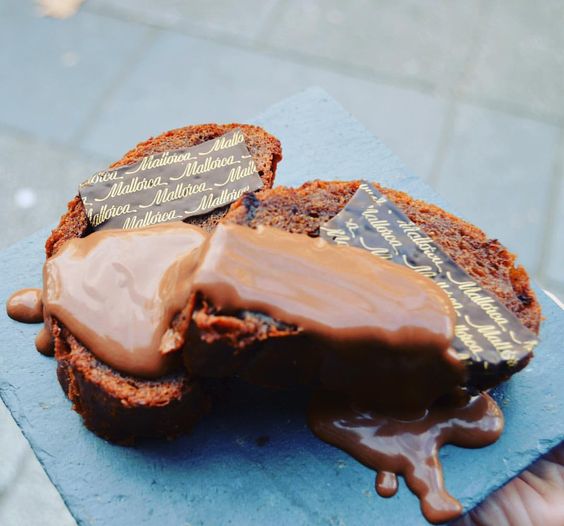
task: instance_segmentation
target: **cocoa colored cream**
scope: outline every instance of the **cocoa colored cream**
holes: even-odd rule
[[[47,314],[56,318],[86,347],[103,362],[122,372],[136,376],[156,378],[168,373],[172,359],[168,345],[163,345],[163,340],[175,315],[185,307],[190,297],[190,276],[195,265],[200,247],[206,236],[205,231],[178,221],[137,230],[105,230],[93,233],[86,237],[69,240],[56,254],[46,261],[43,272],[43,302]]]
[[[225,311],[251,310],[268,314],[278,320],[299,326],[304,331],[331,341],[343,343],[369,342],[374,345],[416,348],[439,354],[449,348],[454,334],[454,311],[448,298],[433,282],[409,269],[376,257],[359,249],[332,245],[323,240],[289,233],[270,227],[250,228],[233,224],[220,224],[205,245],[192,280],[192,289],[210,299],[218,310]]]

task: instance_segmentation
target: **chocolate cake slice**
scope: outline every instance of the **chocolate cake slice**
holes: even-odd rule
[[[49,320],[55,345],[55,357],[58,363],[58,378],[63,389],[88,428],[108,440],[127,444],[139,437],[172,437],[188,430],[207,408],[207,401],[198,384],[192,381],[179,360],[177,370],[160,379],[151,380],[125,375],[101,362],[87,349],[57,320]],[[148,155],[194,146],[225,134],[237,128],[243,132],[246,145],[253,158],[265,189],[272,188],[277,164],[282,158],[280,142],[260,127],[242,124],[204,124],[171,130],[139,144],[110,167],[115,168],[133,163]],[[57,252],[67,240],[88,235],[91,231],[82,201],[78,195],[69,202],[67,212],[46,242],[46,254],[48,258]],[[171,335],[166,344],[180,350],[184,342],[190,305],[173,320]],[[192,217],[186,221],[210,231],[227,212],[227,206],[204,215]]]
[[[320,364],[319,353],[303,351],[312,347],[298,327],[286,325],[261,313],[251,312],[221,312],[206,298],[198,297],[185,351],[185,362],[191,371],[200,376],[224,376],[239,375],[260,385],[283,386],[297,382],[314,383],[318,380]],[[407,193],[375,186],[430,237],[468,274],[482,286],[493,294],[529,329],[538,334],[541,317],[540,307],[530,285],[528,275],[522,266],[515,266],[515,256],[496,240],[490,239],[478,228],[436,206],[411,198]],[[257,195],[247,194],[233,205],[222,221],[255,227],[262,225],[275,227],[290,232],[319,237],[320,227],[340,212],[357,191],[360,181],[340,182],[313,181],[296,188],[277,187]],[[487,382],[500,383],[506,377],[489,378]]]

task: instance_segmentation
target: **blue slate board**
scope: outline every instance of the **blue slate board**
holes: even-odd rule
[[[341,452],[315,439],[306,427],[303,413],[304,397],[298,393],[267,393],[245,386],[234,387],[236,393],[198,426],[194,434],[171,443],[152,441],[133,449],[111,445],[85,430],[55,380],[55,362],[36,353],[32,342],[39,327],[20,324],[0,315],[0,394],[78,523],[109,526],[184,524],[226,525],[397,524],[426,524],[419,512],[417,500],[403,485],[395,499],[384,500],[374,495],[374,474]],[[477,451],[446,447],[442,455],[448,489],[469,509],[564,439],[564,390],[562,386],[564,313],[539,290],[545,318],[541,332],[542,342],[531,365],[495,393],[506,415],[506,431],[494,446]],[[282,139],[285,157],[279,168],[278,184],[298,184],[310,178],[342,179],[370,178],[436,203],[445,205],[423,182],[411,174],[393,154],[321,90],[312,89],[276,105],[255,121]],[[0,258],[0,297],[3,303],[11,292],[25,286],[40,286],[43,245],[49,230],[43,230],[3,251]],[[269,437],[269,442],[259,447],[258,437]]]

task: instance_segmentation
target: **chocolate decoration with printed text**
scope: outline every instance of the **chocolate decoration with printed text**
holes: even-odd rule
[[[480,389],[491,387],[493,379],[507,377],[525,366],[538,342],[535,334],[527,328],[491,293],[482,287],[453,261],[433,240],[369,182],[363,181],[358,190],[340,213],[321,227],[321,237],[334,243],[362,248],[377,256],[408,267],[430,278],[445,292],[452,302],[457,315],[454,340],[451,346],[468,371],[467,385],[471,388]]]
[[[98,172],[79,186],[79,193],[93,230],[140,228],[156,224],[182,220],[191,216],[204,214],[233,202],[246,192],[255,191],[263,186],[252,156],[246,146],[243,133],[237,129],[219,137],[192,147],[146,156],[136,163],[110,170]]]

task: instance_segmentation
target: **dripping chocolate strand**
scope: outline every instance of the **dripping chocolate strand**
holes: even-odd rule
[[[54,353],[54,344],[52,336],[50,330],[45,326],[43,326],[37,335],[35,341],[35,346],[37,351],[46,356],[52,356]]]
[[[391,472],[383,470],[379,470],[377,474],[375,486],[376,492],[381,496],[387,498],[394,496],[397,492],[398,488],[397,474]]]

